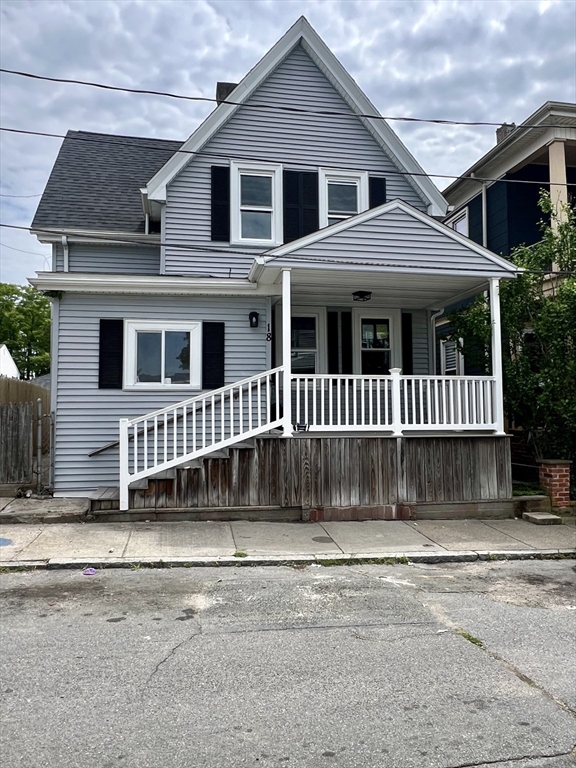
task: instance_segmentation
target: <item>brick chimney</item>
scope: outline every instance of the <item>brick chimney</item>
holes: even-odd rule
[[[220,104],[227,99],[230,94],[234,91],[238,84],[237,83],[221,82],[217,82],[216,91],[216,99],[218,104]]]
[[[497,144],[501,143],[516,127],[516,123],[504,123],[496,130],[496,134]]]

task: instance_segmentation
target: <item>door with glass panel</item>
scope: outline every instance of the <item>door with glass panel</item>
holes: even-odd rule
[[[361,343],[361,375],[389,375],[391,363],[390,319],[367,318],[362,317],[360,321]]]
[[[293,374],[298,375],[313,374],[317,373],[318,361],[318,316],[293,316],[291,320],[291,369]]]

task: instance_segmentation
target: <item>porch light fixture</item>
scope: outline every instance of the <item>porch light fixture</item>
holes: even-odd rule
[[[371,300],[372,292],[368,291],[364,291],[360,290],[353,293],[353,300],[358,301],[365,302]]]
[[[255,311],[249,313],[249,327],[252,328],[257,328],[259,324],[259,313]]]

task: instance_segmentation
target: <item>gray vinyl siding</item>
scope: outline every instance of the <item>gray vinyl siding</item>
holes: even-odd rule
[[[428,314],[425,310],[412,310],[412,334],[413,356],[413,375],[430,375],[429,364],[429,337]]]
[[[69,247],[69,271],[85,273],[126,274],[160,274],[160,246],[145,246],[141,245],[127,246],[112,245],[108,246],[76,244],[72,243]],[[56,245],[56,271],[63,271],[63,249],[61,245]]]
[[[328,234],[321,240],[296,250],[284,257],[277,258],[274,263],[277,267],[284,266],[308,265],[317,269],[321,264],[317,261],[306,261],[306,259],[331,259],[325,263],[329,267],[340,259],[346,263],[358,260],[363,266],[378,265],[388,262],[391,268],[409,268],[416,267],[442,274],[440,269],[464,271],[471,270],[490,274],[506,273],[504,269],[483,255],[471,250],[466,244],[456,241],[448,234],[434,228],[404,211],[396,209],[335,234]]]
[[[101,296],[65,294],[60,303],[58,343],[57,408],[55,439],[55,490],[58,494],[87,492],[100,486],[112,486],[118,484],[118,449],[114,448],[91,458],[88,453],[118,438],[118,422],[121,417],[132,418],[199,394],[197,390],[171,392],[106,390],[98,389],[99,346],[99,319],[104,318],[120,318],[175,321],[225,321],[225,383],[230,383],[266,370],[266,323],[261,321],[259,329],[248,329],[248,313],[253,310],[260,312],[262,319],[267,315],[264,298],[216,298],[107,296],[105,305]]]
[[[285,60],[247,102],[339,111],[343,115],[338,117],[240,108],[201,151],[223,157],[195,157],[169,186],[167,195],[165,239],[167,243],[214,247],[225,252],[207,254],[179,251],[166,247],[166,274],[187,274],[200,271],[216,275],[237,277],[247,274],[252,261],[251,257],[225,253],[229,246],[225,243],[213,243],[210,239],[210,166],[226,165],[228,157],[242,157],[282,163],[286,169],[314,170],[305,165],[367,171],[387,178],[387,199],[400,198],[426,212],[426,203],[407,179],[399,174],[396,166],[301,47],[297,46]],[[248,247],[232,247],[233,250],[251,251]]]

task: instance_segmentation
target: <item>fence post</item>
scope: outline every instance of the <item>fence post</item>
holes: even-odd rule
[[[128,429],[129,419],[119,419],[119,505],[120,511],[125,511],[129,509],[129,457],[128,453],[129,449]]]
[[[390,372],[392,379],[391,385],[392,395],[392,424],[393,436],[398,437],[402,436],[401,401],[401,387],[400,380],[401,368],[391,368]]]
[[[36,466],[37,474],[37,493],[41,493],[42,479],[42,420],[43,416],[42,409],[42,401],[39,397],[37,400],[37,468]]]

